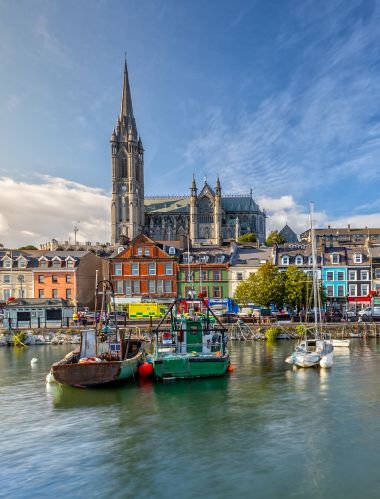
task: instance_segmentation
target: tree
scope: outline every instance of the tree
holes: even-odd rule
[[[271,246],[274,244],[282,244],[286,243],[286,240],[282,234],[281,234],[276,230],[274,231],[272,231],[268,236],[266,240],[266,244],[267,246]]]
[[[24,246],[17,249],[22,250],[36,250],[39,248],[34,247],[36,246],[30,245],[26,245],[28,246]]]
[[[259,269],[255,274],[251,274],[248,279],[239,283],[236,289],[235,297],[237,302],[244,305],[250,302],[261,306],[268,307],[273,304],[280,308],[283,304],[284,286],[284,280],[282,274],[274,264],[270,262],[267,262],[259,268]]]
[[[308,295],[312,285],[312,281],[307,274],[293,265],[290,265],[284,273],[284,293],[283,302],[293,308],[297,307],[298,309],[303,307],[308,300]]]
[[[255,234],[253,233],[248,233],[241,235],[238,239],[238,243],[248,243],[253,242],[251,243],[257,242],[257,239]]]

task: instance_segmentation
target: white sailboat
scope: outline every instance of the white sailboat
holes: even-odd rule
[[[314,320],[315,322],[315,338],[309,340],[307,337],[298,344],[295,350],[286,360],[286,362],[302,368],[319,366],[325,368],[332,367],[334,359],[334,347],[332,341],[324,338],[321,328],[322,321],[321,318],[321,304],[320,295],[318,291],[317,259],[316,252],[315,237],[313,221],[312,217],[313,213],[313,203],[310,203],[310,221],[312,249],[312,263],[313,267],[312,271],[313,279]]]

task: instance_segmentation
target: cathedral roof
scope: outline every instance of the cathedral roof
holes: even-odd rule
[[[152,196],[150,197],[145,197],[144,202],[147,214],[156,213],[171,213],[176,212],[187,213],[189,212],[190,198],[187,196]],[[228,196],[222,196],[221,200],[222,204],[222,209],[226,212],[230,213],[249,212],[253,212],[260,211],[258,206],[250,195],[232,195]]]

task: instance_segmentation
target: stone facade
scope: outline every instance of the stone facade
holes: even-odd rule
[[[190,188],[190,196],[168,196],[144,197],[144,151],[141,139],[138,134],[132,106],[132,102],[127,67],[125,62],[121,109],[111,140],[112,172],[112,199],[111,210],[112,244],[116,245],[123,237],[132,240],[142,233],[155,240],[179,241],[183,236],[189,235],[192,243],[214,244],[218,245],[225,241],[235,240],[242,234],[253,231],[261,244],[266,240],[266,213],[261,210],[252,198],[252,191],[244,195],[222,195],[221,183],[218,177],[214,190],[208,183],[206,179],[199,195],[194,176]]]

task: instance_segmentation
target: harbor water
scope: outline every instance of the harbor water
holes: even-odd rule
[[[70,350],[70,346],[38,346],[21,349],[0,348],[0,497],[15,498],[105,497],[114,498],[345,498],[380,498],[380,338],[354,339],[350,348],[337,349],[333,369],[298,369],[283,362],[295,346],[291,341],[234,343],[229,346],[235,371],[224,378],[158,383],[146,380],[106,389],[76,389],[44,384],[52,362],[61,358]],[[31,366],[33,357],[39,360]]]

